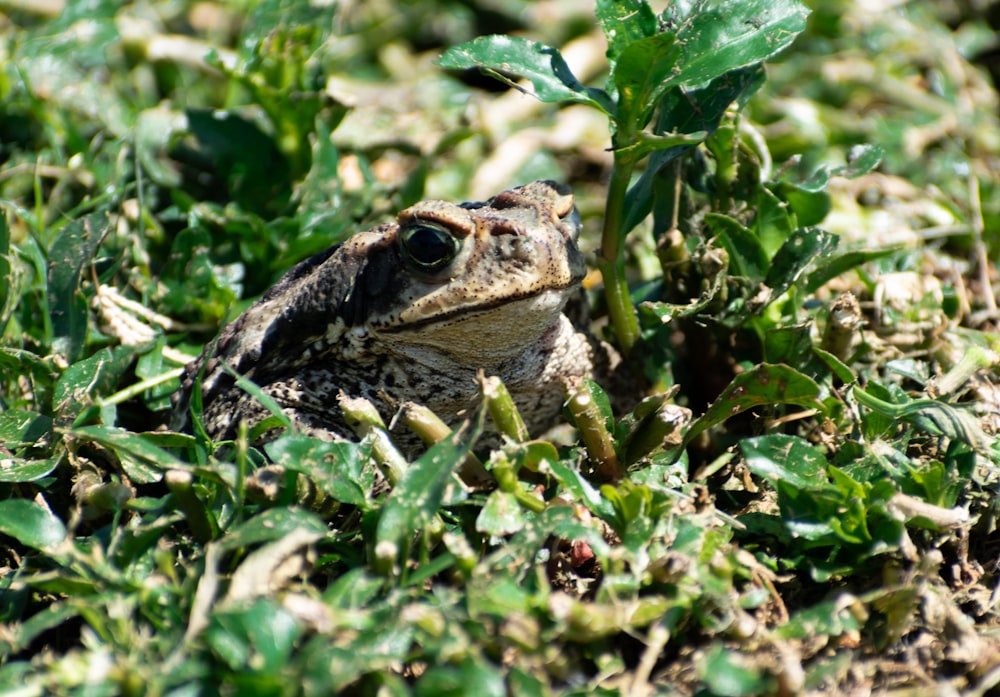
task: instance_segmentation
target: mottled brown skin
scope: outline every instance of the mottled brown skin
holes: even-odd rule
[[[536,182],[500,193],[488,202],[458,205],[439,201],[421,202],[401,212],[395,221],[359,234],[293,268],[255,304],[223,330],[217,342],[186,368],[175,414],[179,428],[187,426],[190,395],[200,374],[205,428],[214,439],[233,439],[241,419],[253,426],[270,413],[222,368],[223,362],[258,385],[277,402],[300,431],[330,439],[352,438],[336,402],[339,392],[372,400],[387,423],[404,400],[425,404],[451,424],[478,399],[477,372],[501,376],[533,434],[550,427],[561,413],[563,379],[590,375],[605,356],[593,338],[573,325],[563,312],[567,299],[576,292],[586,267],[575,242],[579,227],[571,193],[550,182]]]

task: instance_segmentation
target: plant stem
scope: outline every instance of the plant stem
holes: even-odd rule
[[[625,233],[623,229],[625,198],[635,162],[634,156],[616,154],[609,183],[601,246],[597,261],[604,283],[609,315],[622,351],[628,355],[639,337],[638,321],[630,298],[625,272],[624,250],[625,244]]]

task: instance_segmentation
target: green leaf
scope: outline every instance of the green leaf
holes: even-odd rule
[[[305,692],[314,695],[349,694],[361,676],[373,673],[389,673],[396,666],[405,662],[411,654],[417,631],[412,624],[401,622],[399,618],[399,608],[386,603],[365,615],[370,618],[362,627],[351,630],[353,635],[349,644],[331,646],[330,638],[321,636],[319,641],[310,645],[314,650],[308,655],[305,664],[311,668],[305,679],[312,683],[312,689]]]
[[[446,69],[459,69],[482,68],[503,80],[499,73],[513,74],[527,79],[533,84],[535,97],[545,102],[577,101],[589,104],[608,114],[615,112],[609,97],[603,91],[584,87],[572,73],[558,49],[520,37],[501,35],[487,35],[448,49],[438,60],[437,64]]]
[[[477,660],[472,655],[467,655],[459,667],[443,666],[432,667],[416,683],[414,693],[417,697],[462,697],[466,695],[473,695],[487,697],[504,697],[508,694],[501,673],[489,663],[481,659]]]
[[[713,233],[719,235],[719,240],[729,255],[730,275],[740,276],[751,282],[762,282],[769,266],[769,258],[758,236],[752,231],[730,216],[714,213],[706,213],[704,221]]]
[[[516,497],[513,493],[497,490],[490,494],[476,521],[476,530],[489,535],[500,536],[510,535],[520,530],[524,524],[524,515]]]
[[[286,434],[265,445],[265,450],[274,463],[286,469],[307,475],[325,494],[340,502],[363,507],[367,506],[367,499],[375,485],[373,469],[365,466],[368,460],[366,449],[358,443],[346,442],[332,442],[297,434]]]
[[[110,393],[130,366],[136,350],[135,347],[117,346],[112,349],[104,348],[88,358],[75,363],[66,369],[55,385],[53,396],[56,410],[59,414],[61,422],[71,421],[83,412],[85,408],[93,404],[100,395]]]
[[[822,449],[810,444],[802,438],[783,434],[772,435],[740,440],[739,446],[748,469],[754,474],[766,480],[775,487],[780,480],[799,489],[821,488],[828,483],[826,471],[827,461]]]
[[[836,356],[815,345],[812,350],[817,357],[826,364],[827,368],[844,384],[850,384],[857,379],[856,373],[846,364]]]
[[[776,628],[775,635],[785,640],[804,639],[822,636],[836,637],[848,632],[855,632],[861,629],[858,620],[852,612],[853,604],[846,602],[842,596],[835,599],[822,602],[794,614],[787,623]]]
[[[45,477],[55,470],[62,458],[61,455],[46,459],[36,460],[25,460],[16,458],[10,459],[0,459],[0,482],[29,482],[36,481]]]
[[[653,11],[645,0],[596,0],[595,7],[596,17],[604,33],[608,46],[607,57],[613,69],[620,54],[631,45],[645,38],[654,36],[658,29],[658,21]]]
[[[985,433],[979,420],[971,411],[936,400],[924,399],[909,400],[901,404],[894,404],[877,398],[856,385],[851,391],[860,404],[878,413],[891,418],[905,421],[919,429],[936,436],[944,436],[962,441],[971,447],[982,452],[988,452],[993,442]]]
[[[790,324],[774,326],[767,326],[762,332],[763,354],[765,362],[772,363],[781,363],[798,366],[805,371],[812,373],[812,366],[808,364],[814,349],[812,331],[814,326],[811,321],[799,324]],[[763,318],[759,324],[764,323]]]
[[[82,350],[87,330],[89,313],[86,300],[79,289],[87,266],[91,263],[101,239],[108,227],[108,217],[102,213],[96,213],[84,218],[67,223],[49,251],[48,284],[48,298],[54,338],[53,350],[64,355],[69,362],[75,362]]]
[[[211,626],[205,632],[205,642],[235,671],[247,670],[267,675],[277,675],[284,669],[296,642],[304,630],[292,614],[272,599],[259,599],[246,609],[232,610],[213,613]]]
[[[326,36],[314,30],[318,27],[329,26],[336,21],[338,10],[343,9],[335,3],[326,4],[300,3],[293,0],[262,0],[252,5],[252,11],[247,13],[245,26],[241,29],[240,48],[251,55],[243,57],[247,60],[251,59],[259,44],[266,43],[276,32],[289,33],[302,29],[303,38],[313,39],[318,45]],[[277,72],[281,72],[283,68],[287,71],[306,61],[308,54],[298,56],[294,55],[286,57],[284,61],[274,60],[270,67]]]
[[[8,643],[13,653],[19,653],[27,649],[35,639],[44,633],[57,628],[81,614],[80,604],[69,602],[55,602],[37,612],[24,622],[13,622],[7,625],[9,633],[4,642],[0,646],[0,655],[7,653]],[[4,684],[4,676],[0,673],[0,684]]]
[[[769,693],[774,689],[773,680],[762,670],[754,665],[748,657],[717,644],[710,648],[700,662],[701,677],[712,694],[722,697],[741,697]]]
[[[830,255],[837,247],[839,240],[838,236],[817,228],[796,229],[780,247],[774,256],[765,278],[765,283],[774,290],[774,297],[778,297],[794,285],[811,264]]]
[[[779,364],[761,364],[748,371],[737,376],[701,417],[694,421],[684,437],[685,446],[705,430],[721,423],[733,416],[754,407],[766,405],[787,404],[810,408],[823,408],[818,400],[820,388],[812,379],[788,366]]]
[[[458,429],[449,437],[435,444],[408,469],[405,476],[390,495],[381,511],[376,530],[377,543],[391,543],[404,550],[414,532],[422,528],[436,513],[443,501],[447,485],[454,479],[454,473],[462,464],[471,451],[472,446],[482,429],[483,412],[481,409],[474,427]]]
[[[328,526],[314,513],[298,508],[270,508],[241,524],[220,538],[216,544],[223,550],[244,549],[251,546],[276,540],[283,537],[294,530],[304,530],[322,535],[328,533]]]
[[[786,204],[764,186],[758,186],[755,206],[755,215],[752,228],[763,248],[768,259],[772,259],[780,248],[791,236],[795,228],[795,223]]]
[[[573,496],[573,500],[582,502],[591,512],[607,521],[613,520],[615,515],[614,507],[577,469],[569,466],[560,461],[551,461],[549,465],[553,477]]]
[[[835,255],[819,264],[809,275],[804,287],[806,293],[813,293],[832,279],[844,274],[848,271],[865,263],[898,253],[899,250],[894,247],[880,249],[848,251],[842,254]]]
[[[176,364],[165,358],[163,350],[166,345],[166,336],[160,335],[153,346],[149,350],[138,357],[135,370],[137,376],[155,383],[153,387],[143,391],[142,398],[146,407],[155,412],[164,412],[170,409],[172,404],[171,399],[179,386],[179,379],[162,380],[162,376],[175,368]]]
[[[259,385],[245,376],[238,373],[227,364],[222,363],[224,370],[235,379],[235,385],[249,394],[270,412],[273,419],[277,420],[281,427],[288,429],[292,429],[292,420],[273,396],[269,394]],[[262,431],[274,427],[271,423],[266,425],[258,423],[254,429]]]
[[[67,537],[67,531],[63,523],[48,510],[35,502],[25,499],[11,499],[0,502],[0,533],[13,537],[25,546],[44,552],[53,553],[57,547]]]
[[[117,454],[130,477],[138,483],[147,484],[161,480],[163,471],[171,469],[189,469],[190,466],[168,451],[155,445],[142,435],[119,428],[98,426],[87,426],[72,429],[67,433],[72,437],[100,443]]]
[[[675,66],[682,51],[673,34],[661,33],[631,43],[625,47],[613,69],[612,78],[618,93],[619,107],[615,120],[619,130],[626,129],[633,132],[643,128],[650,120],[653,108],[665,91],[674,83]]]
[[[819,224],[832,209],[832,202],[830,194],[824,188],[817,191],[810,191],[798,184],[791,182],[780,182],[776,184],[769,184],[769,188],[786,201],[794,214],[799,225],[804,226],[811,226]]]
[[[836,167],[823,166],[806,180],[797,184],[797,188],[807,192],[820,192],[825,190],[831,178],[837,176],[853,179],[868,173],[877,167],[884,156],[884,150],[880,145],[865,144],[852,147],[848,155],[848,164]]]
[[[0,442],[9,448],[13,448],[28,444],[35,444],[52,434],[52,419],[48,416],[34,412],[18,409],[10,409],[0,413]]]
[[[653,131],[657,134],[668,133],[688,134],[702,132],[709,136],[716,131],[729,106],[734,102],[743,103],[764,84],[765,76],[762,66],[752,66],[720,76],[701,89],[687,90],[676,87],[669,90],[661,97]],[[647,166],[636,183],[631,186],[626,197],[626,217],[622,227],[626,231],[631,230],[653,210],[656,221],[655,230],[666,230],[671,219],[674,191],[674,180],[661,176],[664,166],[693,148],[688,143],[654,151]],[[657,200],[661,205],[654,205]]]
[[[694,5],[690,14],[691,19],[678,29],[677,36],[685,51],[676,80],[679,85],[698,86],[730,71],[763,62],[788,46],[805,27],[809,10],[794,0],[702,0]]]
[[[171,155],[192,159],[201,165],[198,175],[201,179],[216,178],[224,186],[228,197],[237,202],[246,210],[266,215],[282,212],[291,195],[291,171],[290,164],[273,136],[268,134],[250,117],[233,110],[188,109],[184,112],[186,131],[189,137],[181,148],[171,149]],[[188,182],[187,189],[195,189],[194,184]]]

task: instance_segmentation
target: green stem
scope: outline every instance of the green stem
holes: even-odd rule
[[[513,495],[520,505],[527,510],[537,513],[542,512],[545,508],[545,502],[523,489],[518,479],[514,465],[507,456],[500,451],[496,451],[495,456],[491,461],[493,475],[496,479],[498,489],[502,491]]]
[[[634,156],[616,154],[609,184],[601,246],[597,264],[603,278],[609,315],[622,351],[627,355],[638,340],[639,330],[636,314],[630,298],[625,272],[624,250],[625,246],[624,216],[625,210],[625,199],[635,162]]]

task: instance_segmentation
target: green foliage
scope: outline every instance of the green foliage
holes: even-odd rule
[[[511,72],[529,79],[542,101],[579,101],[593,106],[608,116],[615,162],[609,185],[598,265],[604,279],[609,312],[620,346],[629,353],[638,339],[638,326],[624,276],[625,236],[636,222],[625,210],[648,210],[655,192],[640,181],[630,190],[630,180],[637,165],[650,154],[660,154],[648,171],[655,173],[673,158],[704,139],[717,128],[731,102],[747,98],[761,81],[741,79],[745,68],[759,64],[787,46],[805,26],[806,9],[793,0],[779,3],[749,2],[703,3],[669,9],[658,19],[646,2],[597,2],[597,18],[608,44],[609,85],[605,91],[584,87],[572,73],[558,50],[538,43],[501,36],[483,37],[445,51],[438,64],[447,68],[481,67],[493,73]],[[701,88],[698,102],[682,111],[701,114],[700,119],[676,118],[680,102],[689,88]],[[651,131],[644,130],[656,119]],[[678,130],[682,125],[693,130]]]
[[[746,695],[894,689],[898,665],[920,666],[943,690],[987,693],[993,671],[979,657],[996,655],[992,527],[1000,450],[994,436],[999,339],[986,260],[997,257],[996,93],[966,60],[992,31],[976,16],[943,17],[916,3],[876,17],[854,2],[808,9],[795,0],[704,0],[671,4],[659,15],[645,0],[605,1],[547,23],[533,14],[538,3],[93,2],[53,10],[22,3],[4,17],[0,112],[0,682],[27,694],[654,694]],[[182,363],[294,263],[424,196],[462,198],[481,183],[536,174],[570,178],[604,285],[594,302],[644,397],[631,407],[588,380],[568,399],[566,412],[580,436],[532,440],[503,385],[490,384],[468,422],[411,463],[396,452],[379,424],[357,443],[323,441],[289,430],[279,411],[264,425],[284,432],[260,448],[248,432],[224,444],[170,430],[169,411]],[[538,99],[481,95],[467,70],[477,69]],[[602,61],[578,68],[580,42]],[[921,230],[903,246],[880,234]],[[491,423],[506,437],[499,445],[480,437]],[[236,378],[266,405],[268,398],[248,380]]]

